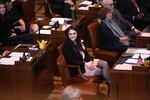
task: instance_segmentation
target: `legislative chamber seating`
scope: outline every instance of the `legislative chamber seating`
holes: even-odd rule
[[[98,33],[97,26],[99,23],[96,21],[95,21],[91,23],[87,26],[90,40],[91,45],[93,54],[94,57],[97,58],[102,59],[108,61],[109,65],[112,66],[119,57],[121,55],[117,52],[105,50],[101,48],[100,47],[99,43],[100,39],[99,41],[99,35],[97,35],[101,33]]]

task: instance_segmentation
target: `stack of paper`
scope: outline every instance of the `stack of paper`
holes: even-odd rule
[[[0,64],[7,65],[15,65],[15,61],[19,61],[19,59],[13,58],[1,58],[0,60]]]
[[[48,34],[46,35],[50,34],[49,35],[51,34],[51,30],[40,30],[40,34]],[[36,34],[39,34],[39,31],[37,31]]]
[[[117,64],[114,69],[117,70],[132,70],[132,64]]]
[[[82,10],[89,10],[89,6],[85,6],[87,7],[80,7],[77,9]]]
[[[135,59],[137,59],[139,58],[140,55],[142,59],[147,59],[145,58],[149,57],[149,55],[143,54],[135,54],[131,57]]]
[[[14,59],[15,61],[19,61],[21,56],[22,57],[23,56],[23,52],[13,52],[10,54],[9,55],[11,59]],[[30,54],[29,53],[25,53],[26,56],[27,58],[27,60],[26,61],[31,61],[32,58],[34,57],[30,57]],[[16,59],[16,60],[15,59]]]
[[[142,32],[141,35],[143,37],[150,37],[150,33],[148,32]]]
[[[91,5],[92,3],[92,1],[88,1],[86,0],[82,2],[78,5]]]
[[[135,64],[138,62],[138,59],[134,59],[130,58],[125,61],[126,63]]]
[[[147,50],[147,48],[128,48],[126,52],[124,53],[135,54],[145,54],[150,55],[150,50]]]
[[[72,19],[71,18],[67,18],[57,17],[58,18],[53,18],[50,20],[50,24],[53,24],[53,22],[57,22],[57,20],[59,24],[63,25],[65,22],[66,21],[71,21]]]
[[[141,54],[145,54],[150,55],[150,50],[144,49],[139,49],[137,50],[133,53]]]

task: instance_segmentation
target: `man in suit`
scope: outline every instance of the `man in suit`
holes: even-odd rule
[[[112,19],[118,24],[121,29],[125,34],[128,34],[132,37],[134,37],[139,33],[141,32],[136,28],[127,20],[122,16],[118,10],[114,8],[114,4],[113,0],[103,0],[102,2],[101,0],[101,4],[104,5],[102,6],[108,8],[112,10]]]
[[[145,10],[143,6],[142,8],[142,4],[143,0],[141,3],[141,0],[117,0],[116,5],[116,6],[123,16],[136,26],[142,29],[143,29],[148,25],[150,24],[150,14],[148,14]]]
[[[58,13],[61,17],[65,17],[70,18],[71,16],[71,11],[70,7],[74,6],[74,2],[71,0],[45,0],[47,1],[51,4],[50,5],[52,12]]]
[[[100,24],[96,27],[98,27],[98,31],[100,34],[99,33],[100,44],[101,48],[108,50],[109,50],[121,53],[125,51],[128,46],[130,46],[129,40],[128,36],[125,35],[120,28],[115,22],[114,20],[113,22],[111,9],[105,8],[100,8],[102,9],[98,12],[98,16],[99,22]]]

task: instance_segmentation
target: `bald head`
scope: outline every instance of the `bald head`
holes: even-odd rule
[[[101,5],[102,3],[103,7],[109,8],[109,9],[113,10],[114,8],[114,4],[113,0],[102,0]]]

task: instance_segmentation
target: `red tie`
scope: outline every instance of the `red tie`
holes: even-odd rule
[[[139,6],[138,5],[135,0],[131,0],[131,3],[134,8],[139,12],[140,12]]]

